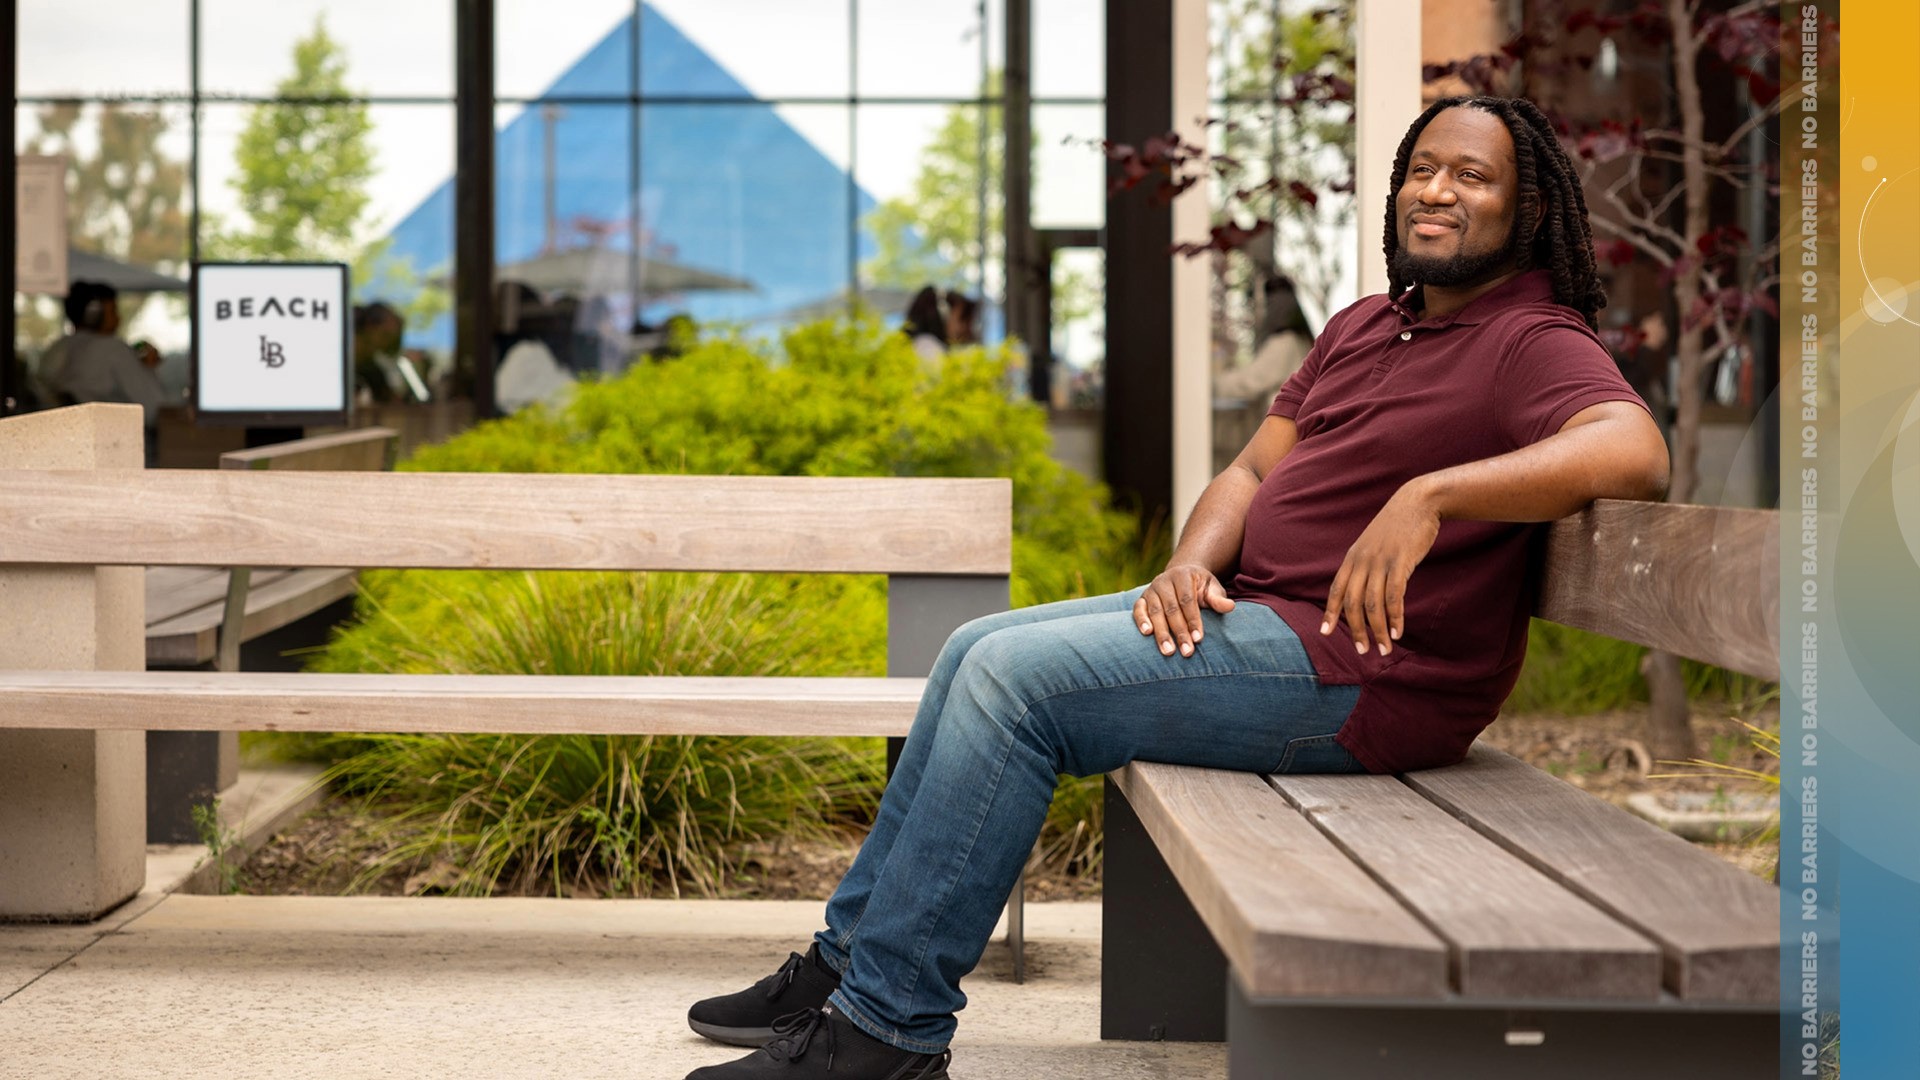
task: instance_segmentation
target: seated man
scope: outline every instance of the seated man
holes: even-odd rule
[[[871,834],[825,910],[826,930],[753,988],[695,1004],[689,1022],[702,1035],[759,1049],[744,1059],[695,1071],[688,1080],[760,1077],[913,1080],[944,1078],[963,978],[975,965],[1044,819],[1058,774],[1096,775],[1138,759],[1259,772],[1391,772],[1454,764],[1495,715],[1518,675],[1536,583],[1529,568],[1544,526],[1599,498],[1649,499],[1663,493],[1669,460],[1660,432],[1593,332],[1603,302],[1579,179],[1539,110],[1521,99],[1446,98],[1416,119],[1397,153],[1385,233],[1392,289],[1336,313],[1243,452],[1204,492],[1165,571],[1140,590],[992,615],[957,630],[938,659]]]
[[[74,331],[53,343],[41,359],[39,378],[53,400],[60,403],[112,402],[136,404],[142,407],[148,465],[154,463],[156,424],[167,395],[156,371],[161,359],[156,349],[143,343],[138,352],[116,336],[121,323],[116,289],[100,281],[74,281],[62,305]]]

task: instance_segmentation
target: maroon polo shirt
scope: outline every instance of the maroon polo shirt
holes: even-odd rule
[[[1606,401],[1641,402],[1598,339],[1573,310],[1555,303],[1547,271],[1522,273],[1449,316],[1421,319],[1384,295],[1363,299],[1333,316],[1300,368],[1281,388],[1270,414],[1294,420],[1300,440],[1264,480],[1248,510],[1239,569],[1229,595],[1271,606],[1300,637],[1323,683],[1361,686],[1361,696],[1335,739],[1373,773],[1437,767],[1459,761],[1512,689],[1525,654],[1528,620],[1537,595],[1538,555],[1545,524],[1444,520],[1432,549],[1407,582],[1404,633],[1389,655],[1357,654],[1343,619],[1329,637],[1318,633],[1331,585],[1348,549],[1397,489],[1419,475],[1512,451],[1552,435],[1579,410]]]

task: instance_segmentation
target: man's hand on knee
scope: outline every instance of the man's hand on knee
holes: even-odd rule
[[[1161,653],[1170,656],[1177,650],[1181,656],[1190,656],[1203,637],[1201,605],[1223,614],[1232,610],[1235,605],[1216,576],[1205,567],[1194,564],[1171,565],[1151,582],[1133,607],[1133,618],[1142,635],[1155,638]]]

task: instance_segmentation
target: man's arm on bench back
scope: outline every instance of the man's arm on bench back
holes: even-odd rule
[[[1600,498],[1641,500],[1661,497],[1667,486],[1669,459],[1665,442],[1651,416],[1638,404],[1609,400],[1575,412],[1554,435],[1509,453],[1432,472],[1409,481],[1392,497],[1352,546],[1331,588],[1321,633],[1329,634],[1337,616],[1344,616],[1358,652],[1374,646],[1385,656],[1404,628],[1404,596],[1407,580],[1434,543],[1441,520],[1454,519],[1520,522],[1552,521],[1571,514]]]

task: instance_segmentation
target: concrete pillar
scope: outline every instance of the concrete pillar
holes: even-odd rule
[[[145,882],[145,732],[29,731],[0,728],[0,919],[91,920],[135,895]],[[0,565],[0,670],[144,670],[144,568]],[[0,468],[143,468],[142,416],[137,405],[92,404],[0,420]]]
[[[1213,474],[1211,347],[1211,259],[1175,257],[1172,275],[1173,425],[1172,516],[1176,537]],[[1209,77],[1209,14],[1207,0],[1175,0],[1172,15],[1172,117],[1174,129],[1187,141],[1204,145],[1209,141],[1205,121],[1210,112]],[[1210,225],[1207,195],[1197,189],[1172,203],[1173,236],[1181,240],[1205,236]]]
[[[1356,15],[1357,94],[1356,167],[1357,292],[1363,296],[1384,292],[1388,286],[1382,239],[1394,155],[1408,127],[1421,111],[1422,22],[1420,7],[1395,0],[1358,0]]]

